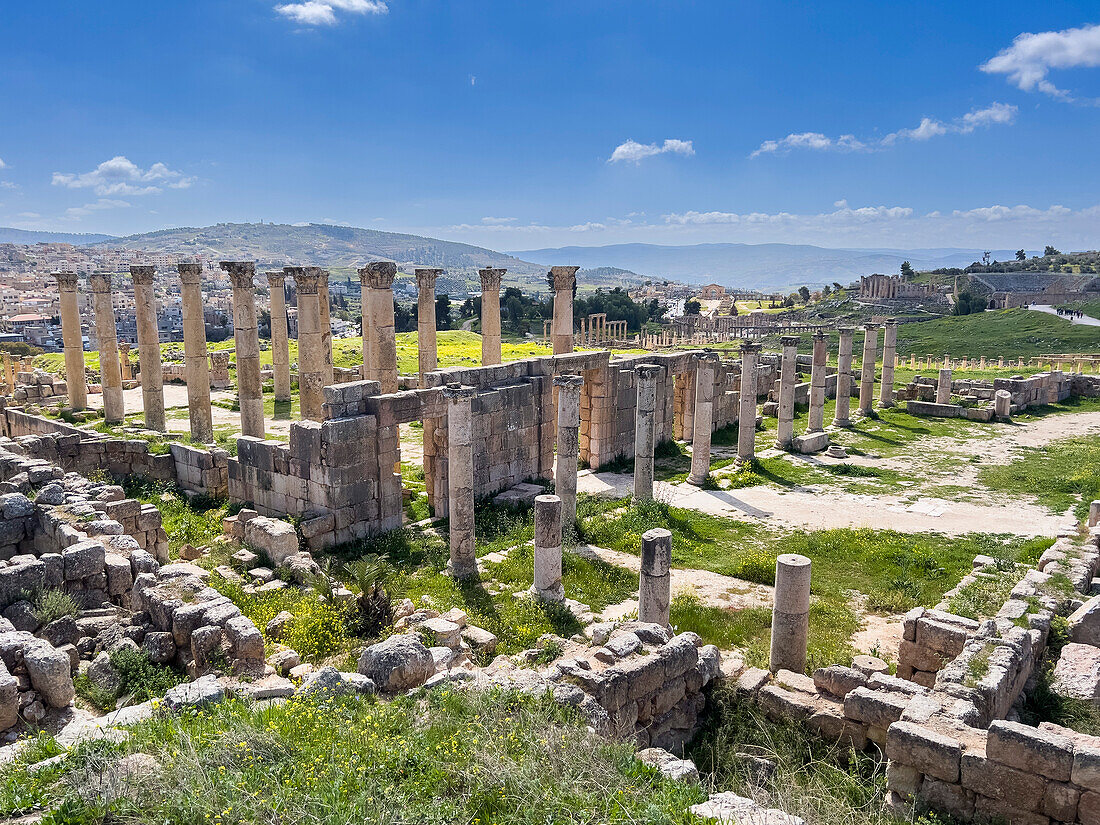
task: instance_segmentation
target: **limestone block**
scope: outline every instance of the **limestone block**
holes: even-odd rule
[[[887,756],[890,760],[913,767],[925,774],[950,783],[959,782],[962,745],[956,740],[918,725],[899,721],[888,727],[887,744]]]
[[[106,552],[102,543],[91,541],[83,541],[65,548],[62,553],[63,563],[63,573],[65,581],[74,581],[103,572]]]
[[[1064,696],[1091,701],[1100,701],[1100,649],[1091,645],[1070,642],[1063,647],[1055,667],[1052,688],[1057,693]]]
[[[1091,645],[1100,645],[1100,596],[1095,596],[1087,601],[1071,614],[1067,620],[1069,625],[1071,640],[1076,643]]]
[[[293,525],[280,519],[258,516],[246,522],[244,529],[244,539],[245,543],[259,550],[264,551],[276,566],[285,562],[287,558],[298,553],[299,547],[298,537]]]
[[[852,690],[866,685],[867,679],[862,673],[852,668],[836,665],[825,668],[818,668],[813,675],[814,685],[821,691],[842,699]]]
[[[989,759],[1031,773],[1036,773],[1058,781],[1069,781],[1073,763],[1073,741],[1069,738],[1014,722],[997,720],[992,722],[988,730],[986,754]]]
[[[844,712],[847,717],[876,727],[888,728],[892,724],[900,719],[910,699],[905,695],[873,690],[866,687],[857,687],[849,692],[844,699]]]

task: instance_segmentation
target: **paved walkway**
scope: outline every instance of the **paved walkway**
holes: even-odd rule
[[[1029,308],[1033,310],[1056,316],[1068,321],[1072,324],[1076,325],[1095,326],[1100,326],[1100,320],[1088,315],[1084,315],[1077,317],[1058,313],[1055,307],[1048,305],[1036,305],[1032,304]]]

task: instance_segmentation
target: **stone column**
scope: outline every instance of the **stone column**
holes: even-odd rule
[[[287,267],[283,270],[295,280],[298,306],[298,361],[300,414],[302,419],[321,421],[325,367],[321,340],[322,336],[319,291],[320,270],[315,267]]]
[[[579,447],[580,399],[583,377],[579,375],[563,375],[554,376],[553,385],[557,391],[557,451],[554,472],[555,493],[561,498],[561,521],[567,530],[573,530],[576,519],[577,475]]]
[[[777,558],[770,651],[770,669],[774,672],[784,668],[800,674],[805,670],[808,643],[811,570],[810,558],[795,554],[782,554]]]
[[[59,285],[59,301],[62,330],[67,392],[70,406],[75,410],[81,410],[87,408],[87,388],[83,350],[83,339],[80,314],[77,302],[77,274],[70,272],[53,273]]]
[[[807,422],[807,433],[823,432],[824,426],[824,408],[826,388],[827,356],[828,339],[824,331],[819,330],[813,334],[813,342],[811,376],[811,384],[809,396],[809,406]]]
[[[718,353],[702,353],[697,357],[696,380],[694,402],[694,419],[692,429],[692,450],[691,469],[687,480],[690,485],[702,486],[709,474],[710,464],[711,440],[713,429],[713,404],[715,375],[719,359]]]
[[[936,399],[936,404],[950,404],[952,385],[952,371],[949,369],[940,369],[938,377]]]
[[[447,400],[448,444],[448,505],[450,558],[447,567],[449,574],[456,578],[467,578],[476,576],[474,500],[472,426],[472,404],[477,388],[450,383],[442,391]]]
[[[872,415],[874,389],[875,367],[877,352],[877,326],[873,324],[864,324],[865,335],[861,368],[861,378],[859,398],[859,411],[861,415],[868,416]]]
[[[1090,529],[1100,524],[1100,501],[1095,500],[1090,503],[1087,525]]]
[[[790,450],[793,444],[793,424],[795,401],[795,389],[797,382],[797,347],[799,340],[798,336],[781,336],[782,354],[777,416],[777,436],[775,445],[777,449]]]
[[[11,355],[6,352],[0,353],[3,364],[5,382],[7,389],[7,394],[13,394],[15,386],[14,372]]]
[[[133,380],[132,367],[129,356],[131,345],[127,342],[121,340],[118,344],[118,354],[122,381],[128,381]]]
[[[481,302],[482,364],[487,366],[501,363],[501,326],[500,293],[502,281],[506,269],[487,268],[479,270],[482,291]]]
[[[136,323],[139,364],[142,393],[144,424],[147,429],[162,432],[167,432],[164,408],[163,389],[163,372],[155,296],[153,286],[155,267],[146,265],[131,265],[130,270],[134,285],[136,309]]]
[[[837,352],[836,393],[836,414],[833,419],[833,427],[851,427],[851,421],[848,416],[851,405],[851,341],[856,329],[849,327],[841,327],[837,331],[841,334]]]
[[[398,390],[395,328],[392,286],[397,271],[396,264],[389,262],[372,262],[358,272],[364,287],[364,294],[369,294],[370,319],[364,332],[364,363],[369,365],[365,378],[379,381],[382,393],[392,393]],[[434,324],[434,309],[433,305],[433,328]]]
[[[533,585],[531,591],[536,598],[550,602],[563,602],[565,597],[562,581],[562,530],[563,520],[561,499],[556,495],[538,495],[534,501],[534,534]]]
[[[576,282],[576,273],[580,267],[572,266],[556,266],[551,268],[550,273],[554,291],[554,299],[553,318],[551,328],[551,337],[554,355],[573,352],[573,292]]]
[[[996,390],[994,397],[994,416],[999,419],[1009,419],[1011,410],[1011,393],[1006,390]]]
[[[263,439],[265,435],[263,394],[260,373],[260,357],[257,316],[254,285],[255,265],[252,261],[235,262],[221,261],[220,268],[229,273],[233,294],[233,310],[236,363],[241,430],[243,436]]]
[[[329,279],[329,271],[317,268],[318,275],[318,300],[321,336],[321,352],[323,360],[323,381],[322,386],[328,386],[334,384],[334,365],[332,349],[332,336],[330,308]]]
[[[271,338],[274,384],[274,399],[278,402],[286,402],[291,400],[291,385],[285,289],[285,273],[280,271],[268,271],[267,275],[270,292],[270,316]]]
[[[761,345],[746,341],[741,344],[741,378],[739,400],[738,443],[738,463],[752,462],[755,456],[755,443],[757,400],[757,384],[756,367]]]
[[[635,367],[637,388],[635,442],[634,494],[634,503],[651,501],[653,497],[654,469],[656,383],[661,367],[653,364],[642,364]]]
[[[444,270],[431,268],[416,268],[414,272],[418,289],[418,357],[419,387],[424,388],[424,375],[435,370],[438,366],[435,301],[435,287],[438,276]]]
[[[639,588],[639,603],[638,618],[642,622],[659,624],[664,627],[668,627],[671,596],[670,587],[670,577],[672,542],[672,536],[669,530],[661,528],[653,528],[642,534]]]
[[[122,423],[125,414],[116,327],[113,306],[110,274],[92,274],[90,280],[98,346],[105,421],[112,424]]]
[[[885,322],[884,331],[884,339],[882,379],[880,389],[879,408],[889,408],[895,406],[894,391],[894,372],[896,360],[897,330],[897,321],[891,318]]]
[[[210,387],[210,368],[207,347],[201,287],[202,263],[179,263],[177,267],[181,281],[181,288],[186,378],[190,429],[192,440],[208,445],[214,441]]]

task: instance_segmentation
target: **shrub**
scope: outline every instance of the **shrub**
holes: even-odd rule
[[[80,607],[73,596],[59,589],[42,589],[26,596],[27,600],[31,602],[33,616],[40,625],[46,625],[60,618],[67,616],[77,617],[80,613]]]

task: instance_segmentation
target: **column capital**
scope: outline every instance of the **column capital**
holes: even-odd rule
[[[135,285],[152,285],[155,273],[155,266],[149,265],[131,265],[129,268],[132,279]]]
[[[458,383],[452,383],[446,385],[442,388],[442,392],[445,398],[454,403],[471,402],[477,393],[477,388],[472,386],[465,386]]]
[[[781,346],[785,348],[790,347],[797,347],[800,340],[799,336],[791,335],[787,335],[785,336],[781,336]]]
[[[415,268],[414,273],[419,291],[434,291],[438,276],[445,270],[438,268]]]
[[[552,280],[553,288],[556,291],[572,290],[576,282],[576,273],[580,267],[578,266],[554,266],[550,268],[550,276]]]
[[[251,289],[254,287],[255,265],[254,261],[221,261],[218,266],[228,273],[234,289]]]
[[[57,272],[52,275],[57,280],[60,292],[75,292],[77,287],[78,279],[76,273],[70,272]]]
[[[392,262],[381,261],[368,263],[365,267],[358,270],[359,277],[364,288],[379,289],[391,289],[397,270],[396,264]]]
[[[503,277],[507,270],[502,268],[485,268],[479,270],[482,292],[499,291],[501,287]]]
[[[286,273],[278,270],[274,270],[265,272],[270,287],[273,288],[285,286]]]
[[[761,349],[761,345],[755,342],[743,341],[740,346],[740,350],[742,354],[749,353],[754,354],[759,353]]]
[[[868,332],[872,331],[876,331],[879,327],[879,325],[874,323],[867,323],[863,325],[863,329]]]
[[[898,323],[898,319],[893,317],[885,319],[884,326],[896,326]]]
[[[118,343],[118,347],[121,353],[128,354],[132,346],[126,341],[121,341]]]
[[[227,351],[214,351],[209,353],[210,360],[215,369],[227,369],[231,358],[231,353]]]
[[[838,332],[841,336],[850,336],[854,335],[855,327],[851,326],[841,326],[837,328]]]
[[[819,329],[813,333],[813,338],[815,342],[827,339],[827,335],[824,330]]]
[[[293,266],[284,268],[284,272],[295,280],[296,291],[300,294],[318,294],[318,288],[319,270],[312,267],[306,267]]]
[[[641,380],[648,380],[655,379],[657,375],[662,369],[661,365],[653,364],[640,364],[635,367],[635,371]]]
[[[201,284],[202,274],[202,263],[188,262],[190,263],[177,263],[177,269],[180,277],[183,284],[190,285],[197,285]]]
[[[93,293],[109,293],[111,290],[111,275],[108,273],[95,273],[90,276],[90,285]]]
[[[565,389],[580,389],[584,382],[583,376],[574,374],[558,374],[553,377],[552,382],[554,386]]]

